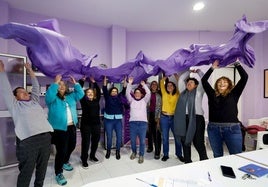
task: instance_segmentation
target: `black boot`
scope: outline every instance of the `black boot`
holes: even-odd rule
[[[118,150],[116,150],[116,159],[119,160],[120,158],[120,151]]]
[[[111,151],[109,150],[107,150],[105,157],[107,159],[111,158],[110,157],[110,155]]]

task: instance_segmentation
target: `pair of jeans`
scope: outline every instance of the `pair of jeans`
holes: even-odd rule
[[[242,151],[242,135],[240,127],[240,123],[221,123],[209,122],[207,129],[209,141],[215,158],[223,156],[224,153],[223,148],[223,143],[225,143],[227,147],[230,154],[234,154],[241,153]]]
[[[147,126],[147,122],[141,121],[130,121],[129,124],[130,128],[130,132],[131,148],[133,153],[137,153],[136,140],[137,136],[139,139],[139,154],[140,156],[144,156],[145,148],[145,142]]]
[[[107,150],[111,150],[112,145],[112,141],[113,131],[114,130],[116,134],[116,150],[119,151],[122,144],[122,119],[106,119],[105,117],[104,122],[105,130],[107,138]]]
[[[182,146],[180,142],[179,142],[177,138],[175,138],[174,133],[174,116],[161,114],[160,119],[160,126],[162,135],[163,147],[163,152],[164,156],[169,156],[169,136],[170,128],[172,132],[174,137],[175,143],[175,153],[177,157],[181,157],[182,155]]]

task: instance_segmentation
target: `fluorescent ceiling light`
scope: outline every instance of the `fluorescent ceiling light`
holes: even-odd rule
[[[198,11],[204,8],[205,4],[202,2],[197,2],[193,7],[194,12],[195,11]]]

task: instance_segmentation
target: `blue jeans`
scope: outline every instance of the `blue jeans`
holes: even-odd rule
[[[214,158],[223,156],[224,152],[223,151],[223,143],[225,142],[226,145],[230,154],[234,154],[241,153],[242,151],[242,135],[239,123],[219,123],[209,122],[207,129],[209,141],[213,152],[213,156],[216,157]]]
[[[163,152],[164,156],[169,156],[169,134],[170,128],[172,132],[174,137],[175,143],[175,153],[177,157],[183,156],[182,155],[182,146],[181,144],[174,135],[174,116],[170,116],[161,114],[160,119],[160,126],[162,135],[163,147]]]
[[[140,156],[144,156],[145,146],[145,142],[147,127],[147,122],[141,121],[130,121],[129,124],[130,128],[130,132],[131,148],[133,153],[137,153],[136,143],[136,139],[138,136],[139,140],[139,154]]]
[[[104,119],[105,133],[106,131],[107,141],[107,150],[111,150],[112,144],[113,129],[114,131],[115,129],[116,137],[116,150],[118,150],[119,151],[122,144],[122,119]]]

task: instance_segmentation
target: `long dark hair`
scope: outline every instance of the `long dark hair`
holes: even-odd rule
[[[117,94],[119,94],[119,91],[117,87],[113,87],[109,89],[109,94],[110,96],[113,89],[117,90]]]
[[[168,82],[169,83],[171,83],[173,85],[174,89],[172,93],[172,95],[175,95],[177,91],[177,88],[174,82],[170,81],[167,79],[166,78],[165,89],[167,93],[169,93],[167,89]]]
[[[156,81],[152,81],[150,85],[150,91],[153,84],[156,84],[157,86],[157,92],[159,88],[158,82]]]

